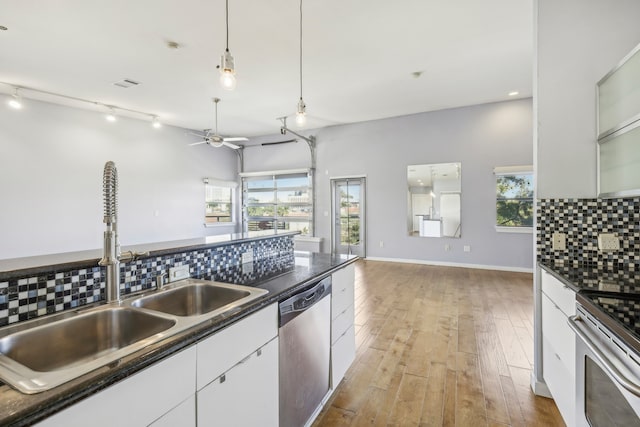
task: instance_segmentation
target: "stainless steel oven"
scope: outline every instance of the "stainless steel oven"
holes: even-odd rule
[[[640,353],[627,342],[624,329],[614,321],[609,312],[600,313],[601,309],[587,308],[591,303],[584,298],[585,305],[580,304],[581,298],[579,293],[576,316],[569,317],[569,324],[576,334],[576,426],[607,427],[623,426],[627,427],[640,426]],[[609,305],[620,306],[613,298],[602,296],[596,298],[600,307]],[[628,317],[634,317],[636,313],[620,310]],[[640,310],[638,313],[640,322]]]

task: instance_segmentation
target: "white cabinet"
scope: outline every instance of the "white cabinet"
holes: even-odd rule
[[[355,268],[352,263],[332,274],[332,305],[331,354],[331,388],[335,389],[343,378],[347,370],[351,365],[355,358],[354,302],[354,292]]]
[[[612,70],[597,83],[598,95],[597,99],[598,115],[598,142],[599,146],[598,157],[598,193],[600,197],[640,195],[640,84],[638,80],[640,73],[640,45],[638,45]]]
[[[279,423],[278,360],[278,338],[276,337],[220,376],[197,393],[198,405],[198,426],[254,426],[277,427]]]
[[[250,426],[254,425],[269,426],[277,426],[279,409],[278,372],[277,304],[273,304],[233,324],[205,340],[197,344],[197,412],[198,426]]]
[[[542,269],[541,274],[542,300],[542,328],[543,376],[546,383],[566,424],[570,426],[575,425],[575,335],[568,325],[567,317],[575,314],[575,292]]]
[[[148,426],[195,394],[196,347],[192,346],[92,396],[46,419],[38,425],[44,427],[85,427],[88,423],[93,427],[132,426]],[[187,427],[196,425],[188,422],[195,419],[195,405],[187,405],[180,410],[186,420],[178,425]]]

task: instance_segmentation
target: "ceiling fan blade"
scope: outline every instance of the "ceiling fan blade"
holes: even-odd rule
[[[222,139],[227,142],[233,142],[248,141],[249,139],[245,137],[226,137]]]
[[[235,150],[240,149],[241,147],[237,145],[233,144],[229,142],[228,143],[226,139],[222,141],[222,145],[224,145]]]
[[[205,140],[201,141],[200,141],[188,144],[189,146],[193,146],[207,143],[207,141]]]

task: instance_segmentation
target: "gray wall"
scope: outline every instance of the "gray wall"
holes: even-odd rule
[[[532,234],[502,233],[495,232],[495,184],[493,170],[495,166],[532,164],[532,99],[482,105],[325,128],[310,132],[317,137],[318,145],[316,184],[317,190],[317,214],[316,235],[325,238],[324,250],[330,249],[330,177],[367,175],[367,256],[372,258],[408,260],[445,264],[449,263],[525,270],[532,269]],[[409,164],[462,162],[462,239],[409,237],[407,231],[407,196],[406,169]],[[245,149],[245,171],[308,167],[310,163],[306,142],[290,145]],[[463,252],[463,245],[471,245],[471,253]],[[445,245],[451,245],[451,251],[445,251]]]
[[[167,126],[153,130],[148,121],[120,117],[117,123],[106,123],[103,114],[25,99],[25,107],[19,111],[2,108],[0,115],[0,195],[2,202],[0,213],[0,259],[100,248],[102,244],[102,171],[106,161],[115,160],[119,176],[119,225],[120,241],[124,245],[173,240],[235,231],[232,227],[204,228],[204,186],[201,179],[206,176],[236,181],[237,155],[228,149],[216,149],[204,145],[191,147],[186,144],[194,139],[186,136],[183,129]]]
[[[596,196],[596,83],[634,47],[640,42],[640,26],[637,21],[640,14],[640,2],[636,0],[585,1],[581,0],[538,0],[536,5],[537,19],[537,75],[534,99],[537,104],[537,198],[588,198]]]

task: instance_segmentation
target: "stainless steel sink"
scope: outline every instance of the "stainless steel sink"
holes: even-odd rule
[[[267,293],[265,290],[237,285],[232,285],[216,282],[205,281],[194,279],[186,279],[162,291],[134,300],[131,305],[140,308],[157,311],[183,317],[200,316],[206,314],[213,316],[236,307]]]
[[[36,321],[32,327],[27,324],[7,328],[0,339],[0,378],[27,394],[35,393],[52,388],[134,352],[164,337],[163,332],[168,331],[176,325],[176,320],[170,317],[136,310],[129,307],[103,306],[84,312],[55,316],[45,321]]]
[[[99,358],[109,353],[131,345],[168,329],[176,324],[175,320],[125,308],[115,308],[111,309],[95,311],[23,331],[0,339],[0,353],[34,371],[49,372],[79,365]]]
[[[189,329],[213,317],[230,313],[247,303],[267,293],[261,289],[193,279],[185,279],[138,298],[74,311],[68,311],[0,328],[0,379],[27,395],[47,390],[117,361],[164,339]]]

